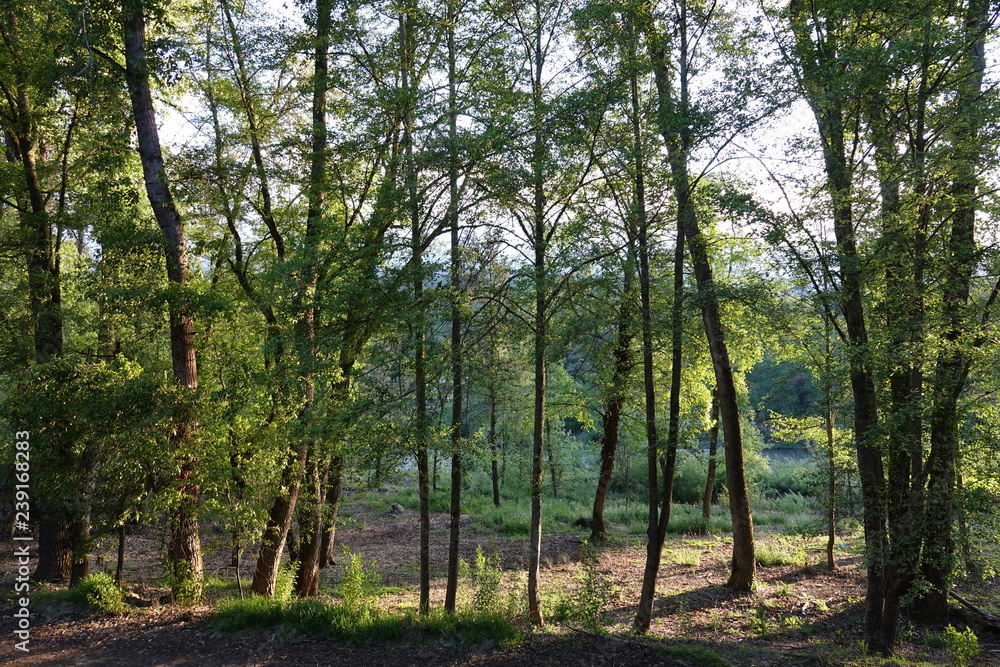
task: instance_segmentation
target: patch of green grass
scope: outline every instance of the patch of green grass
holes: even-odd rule
[[[676,534],[699,535],[727,532],[731,530],[731,524],[728,518],[715,513],[707,523],[703,518],[700,506],[677,504],[672,509],[668,529],[668,533]]]
[[[243,599],[232,598],[223,600],[217,604],[211,620],[212,625],[220,631],[229,633],[241,630],[261,630],[282,624],[285,619],[285,609],[286,605],[278,601],[256,595]]]
[[[502,535],[514,537],[527,537],[530,532],[530,509],[526,506],[517,506],[503,505],[499,508],[491,506],[483,511],[477,518],[485,525],[497,529]]]
[[[700,566],[700,555],[697,551],[690,549],[676,549],[671,552],[671,560],[676,564],[684,566],[693,567]]]
[[[805,557],[805,553],[800,549],[794,549],[782,544],[758,544],[755,550],[756,562],[763,567],[771,567],[800,564],[804,563]]]
[[[205,595],[210,598],[217,597],[230,596],[238,592],[239,587],[235,578],[229,578],[216,575],[206,575],[203,586]],[[245,587],[248,582],[244,582]]]
[[[411,616],[415,623],[411,632],[416,632],[418,638],[434,638],[443,637],[453,639],[469,646],[478,646],[491,642],[502,647],[513,647],[518,645],[524,640],[524,634],[510,618],[502,614],[488,613],[481,614],[468,611],[464,611],[454,614],[449,614],[440,609],[436,609],[424,617]]]
[[[404,639],[418,641],[443,637],[471,646],[479,646],[490,642],[502,647],[515,646],[523,640],[523,632],[510,618],[499,614],[483,614],[466,611],[451,615],[436,608],[430,614],[422,616],[411,610],[391,612],[371,607],[361,609],[351,608],[343,604],[332,604],[315,598],[300,600],[290,605],[257,596],[244,600],[233,599],[220,602],[212,618],[212,625],[222,632],[234,632],[240,630],[259,630],[281,626],[296,634],[330,636],[352,643],[368,642],[375,643]]]
[[[788,582],[781,582],[776,585],[775,592],[776,597],[785,597],[791,595],[794,587],[792,583]]]

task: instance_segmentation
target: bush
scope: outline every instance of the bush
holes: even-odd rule
[[[604,572],[598,570],[598,554],[595,548],[584,542],[581,548],[583,570],[577,577],[579,584],[576,590],[571,593],[567,591],[556,592],[551,601],[552,613],[555,620],[577,621],[595,632],[602,627],[609,607],[619,596],[619,590],[613,585]]]
[[[113,578],[105,573],[94,573],[81,580],[78,585],[69,591],[69,597],[72,601],[87,605],[99,613],[114,614],[124,612],[127,608],[124,598],[124,593],[115,583]]]
[[[481,547],[477,547],[476,555],[471,569],[470,578],[475,589],[472,600],[472,609],[474,613],[482,615],[491,615],[502,614],[506,606],[504,597],[503,578],[499,555],[494,548],[488,556],[484,552]]]
[[[701,504],[707,477],[707,460],[686,451],[679,451],[677,459],[673,490],[673,500],[678,503],[693,504]],[[716,476],[716,482],[724,481],[725,470],[723,463],[724,456],[720,446],[717,456],[718,465]]]
[[[295,577],[298,566],[298,562],[285,562],[280,564],[275,583],[274,600],[283,603],[291,601],[294,591]]]
[[[940,633],[928,636],[928,644],[934,646],[942,646],[948,649],[958,667],[965,667],[970,664],[971,660],[979,654],[980,650],[978,638],[973,630],[967,627],[965,631],[960,632],[950,624]]]
[[[345,548],[344,553],[346,561],[340,584],[336,590],[341,598],[343,606],[352,613],[363,614],[372,610],[375,601],[381,592],[380,577],[376,562],[372,561],[366,566],[363,560],[359,554],[351,554]]]

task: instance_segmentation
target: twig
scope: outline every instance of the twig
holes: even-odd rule
[[[958,594],[953,590],[949,590],[949,594],[957,600],[964,606],[976,613],[992,622],[1000,622],[998,618],[992,614],[984,611],[971,603]]]

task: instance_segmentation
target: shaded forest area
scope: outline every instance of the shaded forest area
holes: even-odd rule
[[[885,657],[911,652],[917,626],[958,664],[991,664],[976,635],[998,631],[995,587],[1000,523],[997,297],[998,293],[996,8],[986,1],[638,2],[627,0],[404,0],[395,4],[318,0],[282,8],[221,0],[8,3],[0,20],[0,271],[3,536],[31,542],[31,594],[84,602],[115,614],[151,603],[210,607],[217,629],[292,627],[306,633],[374,641],[453,636],[508,649],[554,625],[604,642],[700,637],[697,627],[767,638],[802,629],[812,598],[798,612],[774,613],[794,591],[759,568],[794,566],[836,580],[860,654]],[[696,567],[713,562],[708,598],[664,596],[677,566]],[[377,526],[382,551],[406,545],[387,575],[350,546],[367,524]],[[692,653],[662,659],[718,664],[707,640]],[[508,555],[483,537],[517,539]],[[757,610],[719,611],[758,598]]]

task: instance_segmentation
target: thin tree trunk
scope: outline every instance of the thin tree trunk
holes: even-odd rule
[[[558,474],[554,455],[551,431],[551,419],[546,417],[545,424],[545,447],[547,455],[551,482],[554,500],[558,500],[559,496],[558,489]]]
[[[711,504],[716,480],[717,464],[717,451],[719,428],[719,412],[718,391],[713,389],[712,401],[710,411],[709,447],[706,483],[702,498],[702,516],[707,528],[708,524],[711,519]]]
[[[118,538],[116,560],[115,579],[115,583],[118,587],[122,587],[123,583],[123,572],[125,552],[125,547],[126,531],[124,521],[118,528],[117,534]]]
[[[335,562],[335,553],[336,525],[342,491],[342,483],[344,460],[343,456],[338,455],[333,457],[326,489],[326,494],[325,528],[323,534],[319,566],[322,569]]]
[[[184,225],[172,197],[165,173],[149,82],[149,66],[146,57],[145,18],[142,0],[123,0],[123,26],[127,82],[130,96],[147,196],[164,237],[167,274],[171,283],[183,287],[188,283],[188,263]],[[171,444],[179,459],[180,471],[176,479],[180,498],[171,521],[171,532],[168,552],[173,578],[173,594],[196,599],[200,598],[203,578],[203,567],[198,527],[199,489],[196,451],[188,451],[197,437],[198,427],[191,407],[183,410],[174,427]],[[172,302],[169,307],[171,353],[174,381],[194,393],[198,385],[193,316]]]
[[[491,451],[491,473],[493,497],[494,506],[498,507],[501,505],[500,484],[500,478],[498,460],[497,428],[497,407],[495,390],[491,385],[489,395],[489,433],[488,438]]]
[[[543,124],[544,114],[542,92],[542,78],[544,63],[544,46],[542,40],[542,16],[540,0],[534,2],[535,31],[533,49],[532,113],[533,131],[532,169],[533,209],[533,284],[535,293],[534,334],[534,402],[531,475],[530,482],[530,529],[527,591],[530,623],[540,626],[544,624],[539,591],[542,512],[544,426],[546,418],[546,379],[548,335],[548,306],[546,295],[548,287],[547,246],[549,237],[545,223],[544,165],[546,161],[547,147]]]
[[[651,287],[649,255],[649,227],[645,203],[644,156],[640,119],[637,73],[633,72],[630,78],[631,119],[635,177],[634,214],[638,240],[638,256],[640,291],[643,378],[645,407],[645,425],[647,444],[648,504],[646,557],[639,602],[634,623],[635,630],[640,633],[648,632],[651,623],[656,581],[662,556],[662,548],[669,519],[669,492],[666,487],[672,488],[672,478],[664,480],[665,488],[664,492],[666,517],[661,514],[659,488],[659,437],[657,431],[652,326]],[[677,271],[677,257],[683,257],[683,232],[679,227],[675,251],[675,271]],[[630,47],[632,59],[635,60],[637,33],[633,24]],[[671,375],[671,408],[674,394],[680,387],[674,384],[675,374]],[[675,281],[674,308],[678,308],[680,304]]]
[[[448,213],[450,228],[450,239],[451,335],[450,346],[452,365],[452,406],[450,439],[452,451],[448,573],[445,602],[445,611],[455,612],[459,573],[459,548],[461,509],[463,405],[463,366],[461,296],[461,257],[459,241],[458,188],[458,170],[459,166],[457,120],[458,111],[457,92],[455,25],[457,20],[455,0],[449,0],[447,4],[449,153],[448,171],[449,189]]]
[[[835,450],[832,369],[833,354],[830,336],[830,322],[824,315],[825,357],[823,399],[828,471],[827,472],[828,491],[827,508],[828,537],[827,544],[827,560],[828,568],[832,570],[836,568],[836,564],[834,552],[836,541],[836,483]]]
[[[701,302],[702,317],[715,373],[724,442],[727,477],[734,541],[730,576],[726,585],[735,590],[748,591],[752,589],[755,577],[753,527],[745,476],[741,427],[732,368],[725,339],[706,240],[699,228],[694,203],[691,197],[688,164],[693,141],[690,127],[686,123],[690,115],[688,91],[688,68],[687,5],[682,0],[680,7],[679,95],[674,98],[665,48],[659,35],[654,43],[654,72],[660,109],[659,115],[660,129],[667,147],[673,187],[678,209],[678,220],[688,246]]]
[[[406,205],[410,226],[412,286],[414,308],[413,327],[414,378],[415,388],[415,447],[417,456],[420,534],[419,566],[420,570],[420,590],[419,609],[422,614],[429,613],[430,597],[430,527],[428,461],[428,435],[426,385],[426,361],[425,302],[423,283],[423,240],[420,222],[415,160],[413,153],[413,128],[416,97],[414,87],[413,19],[407,12],[412,8],[406,7],[399,17],[400,36],[400,77],[405,106],[403,110],[403,140],[405,171]]]
[[[621,413],[626,397],[626,385],[632,365],[633,309],[632,302],[634,286],[634,265],[628,261],[624,266],[622,294],[619,310],[615,343],[612,355],[614,364],[609,392],[602,417],[602,445],[600,457],[601,465],[593,506],[591,541],[605,541],[607,537],[607,530],[604,512],[605,504],[611,480],[619,438],[619,428]]]

